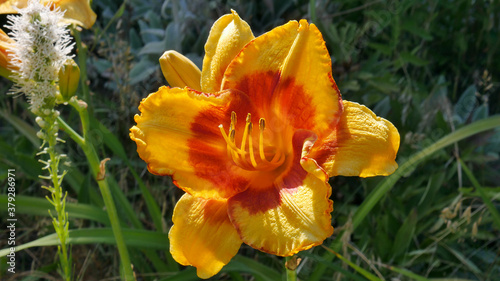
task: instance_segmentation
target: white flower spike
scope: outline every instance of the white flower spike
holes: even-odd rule
[[[19,15],[12,15],[8,16],[8,23],[7,27],[12,31],[9,34],[14,41],[12,48],[8,50],[13,65],[17,66],[19,70],[15,70],[14,81],[15,83],[11,90],[11,94],[25,94],[29,100],[31,112],[40,113],[42,108],[53,108],[55,101],[55,96],[58,91],[57,84],[59,70],[66,60],[72,58],[71,52],[73,45],[66,24],[61,23],[65,12],[55,7],[52,11],[50,6],[46,6],[35,0],[29,0],[27,8],[18,9]]]

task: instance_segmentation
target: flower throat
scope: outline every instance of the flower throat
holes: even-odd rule
[[[246,123],[242,137],[240,147],[238,147],[235,141],[237,118],[235,111],[231,112],[231,122],[229,128],[228,133],[225,132],[222,124],[218,125],[223,137],[227,144],[227,153],[236,165],[246,170],[253,170],[270,171],[280,166],[284,162],[286,157],[279,149],[271,153],[265,151],[264,142],[264,131],[266,126],[266,122],[264,118],[260,118],[259,123],[259,138],[258,151],[255,151],[252,137],[253,125],[251,121],[251,114],[247,113]]]

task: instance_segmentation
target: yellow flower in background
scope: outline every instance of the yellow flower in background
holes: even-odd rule
[[[2,75],[5,70],[5,74],[10,73],[11,69],[18,68],[10,64],[10,58],[9,58],[7,50],[12,48],[12,43],[14,43],[14,40],[7,35],[1,28],[0,31],[0,70],[2,73]]]
[[[49,3],[54,3],[55,7],[59,7],[62,11],[66,11],[64,15],[65,22],[71,24],[76,24],[83,27],[87,29],[91,28],[95,22],[96,18],[96,15],[91,8],[89,0],[41,0],[40,2],[45,5]],[[18,11],[14,8],[26,8],[28,0],[0,0],[0,14],[14,14]]]
[[[233,12],[219,19],[213,26],[207,41],[199,89],[162,87],[143,100],[139,107],[141,114],[135,116],[136,125],[131,128],[130,138],[136,142],[139,155],[147,164],[150,172],[157,175],[170,175],[176,185],[186,192],[176,205],[173,216],[173,226],[169,233],[171,254],[180,264],[196,266],[198,277],[208,278],[214,275],[235,256],[242,242],[262,251],[281,256],[289,256],[320,244],[333,233],[330,214],[333,209],[329,177],[340,175],[365,177],[390,174],[398,168],[395,159],[399,144],[399,132],[390,122],[377,116],[364,106],[353,102],[343,101],[331,73],[331,60],[320,32],[314,24],[308,24],[306,20],[291,21],[254,39],[248,24]],[[176,72],[181,81],[188,81],[181,76],[195,77],[199,70],[186,73]],[[171,69],[189,69],[173,65]]]

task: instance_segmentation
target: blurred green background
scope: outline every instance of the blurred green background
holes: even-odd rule
[[[500,129],[488,130],[456,142],[453,133],[464,127],[473,128],[482,120],[500,113],[500,1],[447,0],[355,1],[287,1],[283,0],[241,1],[95,0],[92,5],[98,19],[93,28],[82,32],[82,38],[88,48],[87,71],[91,96],[88,102],[94,117],[92,134],[100,157],[110,157],[107,168],[114,181],[112,186],[115,199],[129,241],[131,257],[138,280],[197,280],[194,268],[181,268],[169,257],[167,236],[173,208],[182,192],[174,186],[169,178],[151,175],[136,153],[136,145],[127,137],[140,100],[166,83],[160,70],[158,59],[165,50],[177,50],[201,66],[205,42],[212,24],[217,18],[233,9],[250,25],[256,37],[290,20],[308,19],[319,27],[332,58],[333,74],[344,99],[363,103],[377,114],[391,121],[400,131],[401,144],[397,160],[400,165],[408,163],[393,182],[382,177],[364,179],[344,177],[332,178],[334,209],[332,215],[335,234],[323,243],[343,257],[334,259],[331,252],[320,246],[298,254],[302,261],[298,269],[298,278],[304,280],[500,280],[500,229],[498,213],[500,209]],[[35,155],[40,144],[34,135],[38,129],[23,97],[7,96],[11,83],[3,77],[0,81],[0,142],[1,218],[6,218],[7,169],[17,169],[17,244],[24,244],[53,233],[46,191],[40,188],[41,165]],[[64,187],[68,192],[70,223],[75,280],[119,280],[119,259],[109,231],[109,224],[98,189],[91,178],[83,152],[61,132],[68,142],[58,147],[70,157],[71,163]],[[243,244],[237,257],[211,280],[281,280],[284,271],[282,258],[262,253]],[[17,280],[58,280],[56,246],[28,248],[17,254]],[[66,121],[76,128],[80,126],[77,112],[61,106],[60,110]],[[446,137],[452,140],[446,148],[419,152]],[[5,258],[0,258],[0,277],[14,278],[6,273]],[[371,201],[374,190],[384,190],[379,200]],[[366,202],[375,202],[366,214],[360,215],[365,210]],[[8,230],[4,228],[0,232],[5,238]],[[1,237],[0,248],[6,248]],[[92,228],[104,228],[100,233]]]

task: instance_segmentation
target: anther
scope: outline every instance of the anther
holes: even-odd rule
[[[235,112],[233,110],[231,113],[231,124],[232,124],[236,125],[237,121],[237,117]]]

